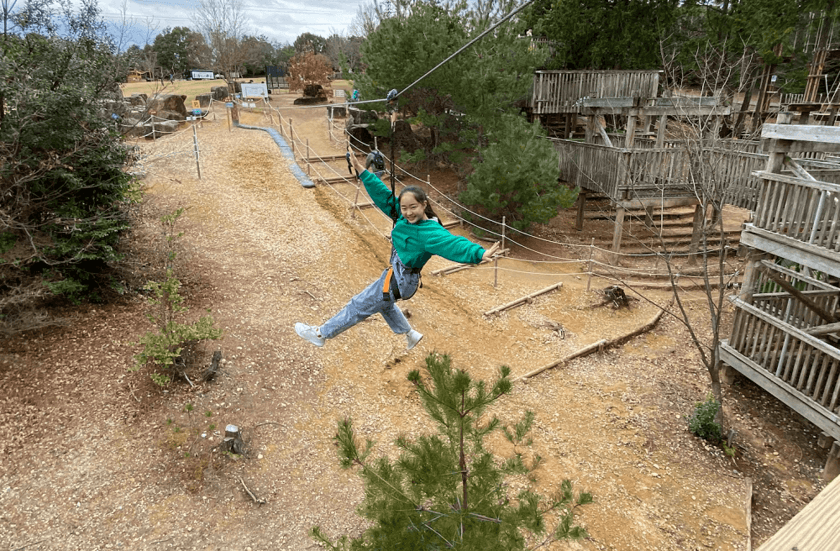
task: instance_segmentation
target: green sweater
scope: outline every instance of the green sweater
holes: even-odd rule
[[[394,206],[399,217],[391,233],[392,243],[404,265],[410,268],[421,269],[434,254],[455,262],[475,264],[480,263],[485,250],[479,245],[463,237],[452,234],[436,221],[426,220],[411,224],[401,215],[397,198],[377,176],[365,169],[359,176],[375,205],[390,217]]]

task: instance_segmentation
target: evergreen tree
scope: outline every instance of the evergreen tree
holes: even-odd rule
[[[558,185],[560,174],[557,152],[546,138],[546,130],[538,123],[528,123],[522,116],[508,114],[501,117],[490,132],[491,144],[483,150],[479,161],[474,163],[474,171],[469,175],[467,188],[459,197],[465,204],[480,206],[489,217],[499,221],[505,215],[507,224],[524,232],[534,223],[546,223],[557,214],[558,208],[566,208],[572,205],[577,197],[577,190]]]
[[[591,494],[584,492],[574,494],[571,482],[565,479],[556,494],[547,500],[527,489],[513,495],[504,484],[507,476],[527,474],[539,465],[539,456],[528,467],[520,452],[503,461],[498,460],[484,447],[484,439],[501,425],[497,417],[484,418],[488,406],[511,391],[510,369],[503,365],[498,378],[490,388],[482,381],[473,381],[465,371],[452,369],[449,356],[430,354],[426,359],[426,378],[415,369],[407,377],[415,386],[424,408],[436,425],[437,433],[416,438],[400,437],[396,442],[402,453],[397,461],[370,458],[373,442],[360,446],[350,419],[340,420],[335,438],[343,468],[357,467],[365,485],[365,499],[358,511],[373,524],[358,538],[342,537],[334,543],[317,527],[312,530],[313,538],[332,549],[422,550],[455,549],[483,551],[507,551],[525,549],[528,543],[547,543],[554,539],[578,539],[589,537],[584,528],[574,523],[577,508],[592,502]],[[533,413],[529,412],[520,422],[504,430],[505,436],[516,446],[530,443],[527,434],[533,421]],[[556,522],[555,529],[547,530],[547,516]]]

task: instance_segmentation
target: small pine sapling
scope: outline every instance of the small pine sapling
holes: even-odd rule
[[[365,487],[365,497],[358,512],[372,524],[358,537],[343,536],[334,542],[317,526],[310,533],[316,541],[333,550],[393,549],[405,550],[452,549],[490,551],[509,551],[541,546],[556,540],[577,540],[588,537],[586,530],[574,522],[578,508],[592,502],[591,494],[584,492],[574,494],[571,481],[565,480],[557,493],[548,499],[526,489],[514,495],[505,482],[508,476],[529,473],[519,453],[501,462],[484,447],[484,439],[501,425],[497,417],[483,418],[486,408],[511,390],[510,369],[503,365],[500,376],[490,387],[483,381],[474,381],[465,371],[452,369],[448,355],[431,354],[426,359],[426,378],[415,369],[407,377],[414,385],[426,412],[436,424],[437,433],[412,439],[404,435],[395,441],[402,454],[396,461],[370,458],[374,442],[359,443],[351,419],[340,420],[335,438],[342,468],[357,467]],[[530,411],[524,419],[504,431],[516,446],[527,445],[531,439],[526,435],[534,419]],[[547,518],[557,523],[554,530],[546,530]]]

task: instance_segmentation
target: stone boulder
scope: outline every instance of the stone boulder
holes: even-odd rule
[[[156,123],[161,121],[159,119],[164,119],[168,121],[182,121],[186,120],[186,116],[182,115],[178,112],[174,111],[169,111],[166,110],[162,111],[158,111],[155,116],[156,118]]]
[[[198,101],[201,108],[208,108],[213,97],[212,93],[204,94],[196,95],[195,99]]]
[[[312,83],[304,85],[303,94],[304,97],[315,98],[321,98],[325,101],[327,97],[326,92],[320,84],[315,84]]]
[[[313,105],[323,103],[327,101],[326,97],[311,97],[303,96],[305,97],[296,98],[293,103],[295,105]]]
[[[328,117],[339,118],[346,117],[347,114],[345,105],[341,104],[331,104],[326,107]]]
[[[150,112],[154,110],[159,117],[164,118],[161,113],[168,112],[173,112],[180,115],[180,120],[185,120],[187,114],[187,110],[185,104],[186,96],[182,95],[166,94],[153,96],[148,102],[147,106]]]
[[[367,111],[359,109],[355,107],[348,107],[347,126],[365,124],[370,124],[375,123],[378,119],[377,114],[373,111]]]
[[[217,101],[222,101],[226,99],[229,94],[227,86],[215,86],[211,88],[211,92],[210,94],[212,98]]]
[[[136,93],[124,99],[132,106],[145,106],[148,98],[146,94]]]

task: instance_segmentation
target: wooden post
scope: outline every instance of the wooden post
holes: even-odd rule
[[[197,132],[195,123],[193,124],[194,144],[194,152],[196,163],[198,178],[201,179],[201,176],[199,160],[199,148],[197,136]]]
[[[497,255],[494,259],[494,288],[498,287],[497,286],[498,278],[498,257]]]
[[[656,147],[659,148],[663,148],[664,146],[665,133],[667,125],[668,115],[661,115],[659,121],[659,126],[657,134]]]
[[[152,131],[153,141],[156,141],[156,131],[154,119],[155,118],[154,115],[152,115],[150,116]]]
[[[227,121],[228,119],[229,132],[232,132],[232,124],[231,119],[232,121],[231,113],[231,109],[229,108],[226,109]]]
[[[689,248],[690,262],[695,263],[697,260],[697,254],[699,250],[699,246],[704,229],[705,223],[705,210],[702,204],[698,203],[695,208],[693,220],[691,241]]]
[[[621,206],[617,206],[616,211],[616,216],[612,248],[613,255],[612,264],[618,264],[618,254],[620,251],[625,213],[625,208]]]
[[[507,217],[503,216],[502,223],[502,229],[501,246],[500,248],[502,251],[505,250],[506,228],[506,218]]]
[[[294,141],[293,126],[293,122],[291,118],[289,120],[289,137],[291,142],[293,143]]]
[[[583,230],[584,218],[586,195],[586,190],[581,189],[579,193],[577,204],[576,228],[579,232]]]
[[[378,141],[376,136],[374,136],[374,149],[377,150],[378,150]]]
[[[356,211],[359,207],[358,206],[358,199],[360,191],[360,186],[357,182],[356,187],[356,193],[354,199],[352,213],[351,217],[355,219]]]
[[[827,458],[823,471],[823,480],[826,482],[832,481],[840,472],[840,444],[836,440],[832,446]]]
[[[593,272],[593,263],[592,261],[594,249],[594,244],[595,238],[593,237],[591,241],[589,253],[588,268],[588,272],[587,291],[590,291]]]
[[[310,157],[311,153],[309,143],[309,139],[307,136],[306,141],[306,156],[307,174],[311,176],[311,166]]]
[[[631,114],[627,116],[626,136],[625,143],[625,148],[632,149],[636,131],[637,119],[637,115]]]

